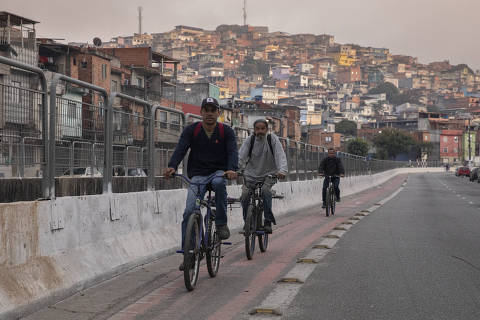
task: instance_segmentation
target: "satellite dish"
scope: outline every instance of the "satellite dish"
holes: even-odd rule
[[[96,37],[93,39],[93,42],[96,47],[100,47],[102,44],[102,42],[100,38]]]

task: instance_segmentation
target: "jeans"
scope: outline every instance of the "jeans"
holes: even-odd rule
[[[276,224],[276,222],[272,210],[272,192],[271,190],[277,179],[273,179],[268,177],[265,180],[263,185],[261,189],[261,196],[263,200],[264,208],[264,217],[266,222],[271,222]],[[244,221],[245,221],[249,204],[250,204],[251,198],[250,188],[255,188],[255,181],[250,181],[246,180],[244,185],[242,187],[242,193],[241,200],[243,212],[243,217]]]
[[[215,193],[215,197],[216,213],[215,222],[217,226],[226,225],[227,223],[227,199],[226,182],[224,177],[216,177],[211,181],[212,189]],[[198,206],[196,206],[197,193],[202,200],[207,190],[207,185],[203,184],[198,186],[192,184],[188,189],[187,200],[182,222],[182,249],[184,248],[185,236],[188,220],[190,216]],[[225,172],[220,170],[209,176],[195,176],[190,179],[194,183],[206,183],[212,175],[221,175]]]
[[[337,197],[338,200],[340,197],[340,191],[339,187],[340,179],[339,177],[332,177],[330,178],[334,187],[336,197]],[[326,177],[324,180],[322,192],[322,200],[324,204],[326,201],[326,191],[328,187],[328,180]]]

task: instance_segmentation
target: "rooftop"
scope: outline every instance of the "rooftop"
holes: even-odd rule
[[[13,26],[19,26],[25,24],[34,24],[39,23],[39,22],[20,16],[4,11],[0,11],[0,26],[7,26],[8,21],[10,18],[10,25]]]

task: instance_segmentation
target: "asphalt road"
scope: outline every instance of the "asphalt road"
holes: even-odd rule
[[[243,236],[233,232],[232,246],[224,247],[225,251],[217,277],[212,279],[208,276],[205,265],[201,266],[201,272],[195,291],[188,293],[184,287],[183,276],[177,269],[182,257],[178,255],[169,256],[121,275],[75,295],[70,298],[39,311],[25,318],[29,320],[49,320],[53,319],[76,320],[92,320],[109,319],[113,320],[190,319],[244,319],[250,317],[249,312],[276,287],[277,281],[296,265],[297,259],[308,251],[336,226],[345,221],[360,210],[368,208],[378,201],[390,195],[402,185],[407,176],[406,175],[395,177],[383,185],[358,194],[342,198],[334,217],[325,217],[324,211],[319,207],[304,211],[290,214],[279,219],[266,253],[255,252],[253,260],[248,261],[245,256]]]
[[[370,319],[436,319],[480,319],[480,184],[469,182],[467,178],[456,177],[451,173],[410,175],[404,189],[394,198],[358,223],[343,236],[315,269],[283,315],[283,319]]]

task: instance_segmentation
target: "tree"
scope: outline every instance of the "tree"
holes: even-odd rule
[[[411,136],[400,131],[396,129],[387,129],[382,131],[382,133],[374,138],[374,144],[377,149],[377,158],[382,159],[389,159],[394,160],[398,154],[409,152],[412,147],[416,147],[417,143]]]
[[[343,135],[352,136],[356,136],[357,134],[357,126],[356,122],[344,119],[335,125],[335,132],[345,134]]]
[[[397,87],[396,87],[392,84],[388,82],[382,82],[375,88],[372,89],[367,93],[372,94],[377,94],[386,93],[386,97],[389,102],[391,102],[392,98],[397,97],[395,96],[399,95],[399,91]]]
[[[350,140],[347,146],[347,152],[351,154],[362,156],[366,156],[368,154],[369,146],[367,142],[362,139],[358,138]]]

